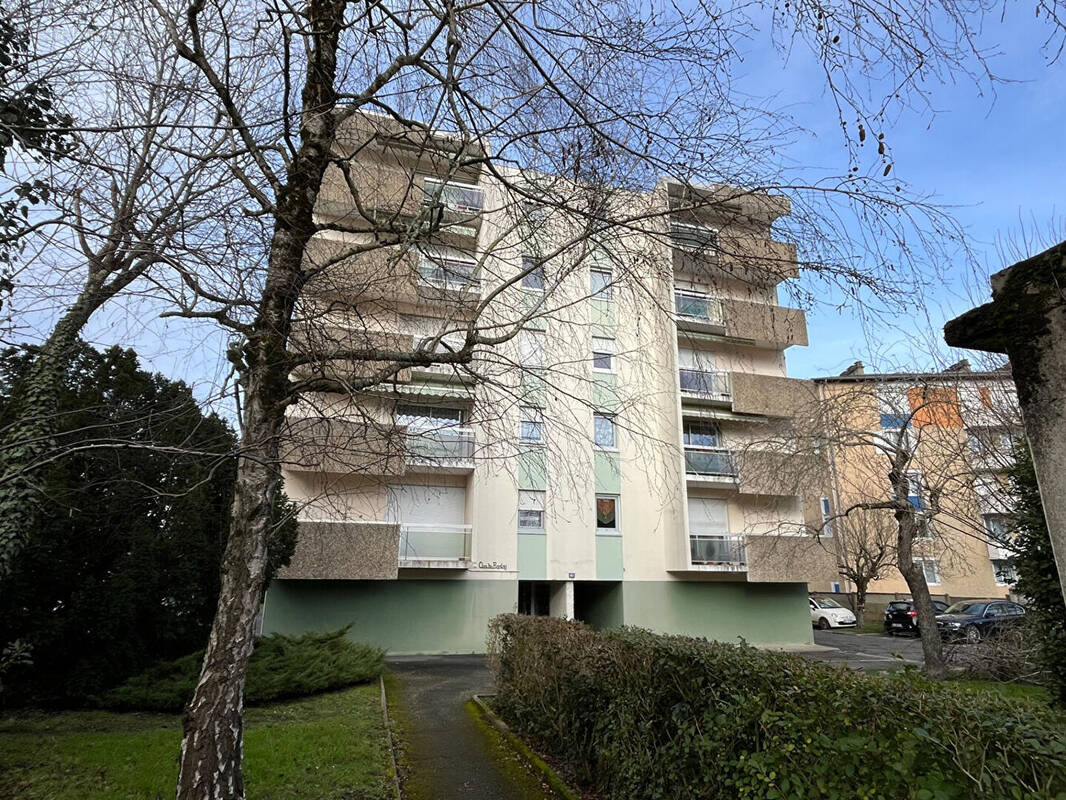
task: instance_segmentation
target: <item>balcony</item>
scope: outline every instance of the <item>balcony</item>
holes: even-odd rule
[[[722,371],[707,371],[682,367],[679,371],[679,383],[682,396],[720,402],[730,402],[732,396],[731,391],[731,383],[729,373]]]
[[[314,521],[301,520],[295,549],[288,565],[279,570],[277,577],[283,579],[318,580],[385,580],[397,578],[399,525],[387,522],[330,520]]]
[[[707,226],[674,221],[670,222],[670,235],[671,245],[675,248],[693,251],[705,251],[714,249],[718,240],[718,230]]]
[[[688,276],[702,283],[711,283],[723,279],[735,279],[754,286],[772,287],[784,280],[795,278],[799,275],[795,245],[749,235],[716,235],[713,245],[695,246],[701,241],[706,241],[706,237],[694,232],[677,240],[673,239],[673,267],[675,272]]]
[[[415,524],[401,523],[400,530],[398,563],[400,568],[465,569],[469,567],[471,555],[472,526],[467,524]]]
[[[725,448],[686,446],[684,451],[685,471],[689,481],[694,481],[717,483],[734,483],[738,475],[737,461],[733,451]]]
[[[473,260],[445,257],[434,257],[423,255],[419,263],[419,281],[423,288],[428,287],[432,289],[474,295],[480,293],[480,279],[476,274],[477,262]]]
[[[300,472],[322,472],[351,475],[356,474],[376,476],[387,475],[401,475],[405,473],[404,440],[399,429],[392,426],[339,418],[289,416],[286,420],[280,443],[280,455],[284,469]]]
[[[747,561],[745,537],[739,534],[691,534],[689,538],[691,563],[693,567],[701,571],[736,572],[743,572],[747,570]]]
[[[727,299],[722,302],[722,318],[727,336],[748,341],[758,346],[782,349],[795,345],[807,346],[808,338],[804,311],[769,303],[744,301],[735,299]]]
[[[454,427],[429,430],[413,430],[408,427],[406,439],[406,463],[408,470],[422,467],[444,472],[465,473],[472,471],[474,467],[475,434],[471,429]]]
[[[674,291],[674,304],[677,326],[682,329],[720,333],[725,332],[725,318],[722,300],[713,297],[681,291]]]

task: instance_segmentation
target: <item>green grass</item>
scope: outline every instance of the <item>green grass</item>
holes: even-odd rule
[[[965,689],[977,692],[991,692],[1001,694],[1005,699],[1016,700],[1036,701],[1046,705],[1050,699],[1049,693],[1045,687],[1029,684],[1009,682],[1001,682],[986,680],[974,680],[969,679],[953,681],[954,684]]]
[[[170,715],[91,711],[48,714],[34,713],[0,719],[0,797],[21,800],[153,800],[173,797],[180,740],[180,717]],[[379,687],[374,683],[314,697],[245,710],[245,773],[248,796],[254,800],[280,800],[284,798],[313,798],[317,800],[380,800],[387,797],[387,755],[380,705]]]

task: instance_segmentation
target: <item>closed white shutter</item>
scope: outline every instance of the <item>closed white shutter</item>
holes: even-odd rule
[[[463,525],[466,521],[466,490],[462,487],[448,487],[405,485],[388,486],[387,497],[387,521],[409,524]]]
[[[678,353],[678,362],[680,368],[685,369],[698,370],[708,372],[714,371],[715,367],[715,362],[714,355],[710,352],[684,347],[680,347]]]
[[[724,500],[708,498],[688,497],[689,530],[690,534],[723,534],[729,532],[728,511],[728,502]]]

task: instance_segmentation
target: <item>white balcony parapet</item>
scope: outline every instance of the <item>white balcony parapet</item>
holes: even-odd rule
[[[399,566],[406,568],[455,568],[464,569],[469,566],[471,555],[472,526],[468,524],[418,524],[400,523]]]
[[[742,572],[747,570],[745,538],[742,534],[691,534],[689,538],[690,542],[690,555],[693,566],[705,571]]]
[[[406,436],[406,460],[409,465],[428,465],[446,467],[473,467],[475,436],[473,429],[454,427],[443,427],[429,430],[408,429]]]
[[[724,307],[721,299],[682,291],[674,291],[674,298],[675,312],[679,320],[696,322],[717,327],[724,327]]]
[[[734,453],[731,449],[691,446],[685,446],[685,466],[686,474],[705,477],[735,479],[738,474],[737,461]]]
[[[696,369],[680,368],[679,373],[679,383],[682,394],[728,401],[732,396],[730,376],[728,372],[720,371],[708,371]]]

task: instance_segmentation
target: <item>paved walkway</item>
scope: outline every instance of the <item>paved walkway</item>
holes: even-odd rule
[[[395,674],[400,697],[395,690],[389,695],[389,703],[399,718],[405,747],[402,759],[408,770],[405,787],[409,800],[460,800],[465,797],[480,800],[545,800],[557,797],[516,758],[509,745],[473,711],[468,702],[473,694],[492,693],[492,679],[482,656],[437,656],[433,657],[397,657],[389,659],[389,665]]]
[[[823,651],[803,654],[808,657],[834,664],[843,665],[862,670],[881,670],[897,668],[907,665],[922,666],[924,662],[920,642],[917,637],[891,636],[873,633],[857,633],[852,631],[838,630],[821,631],[817,629],[814,633],[815,644],[836,648],[831,651]]]

